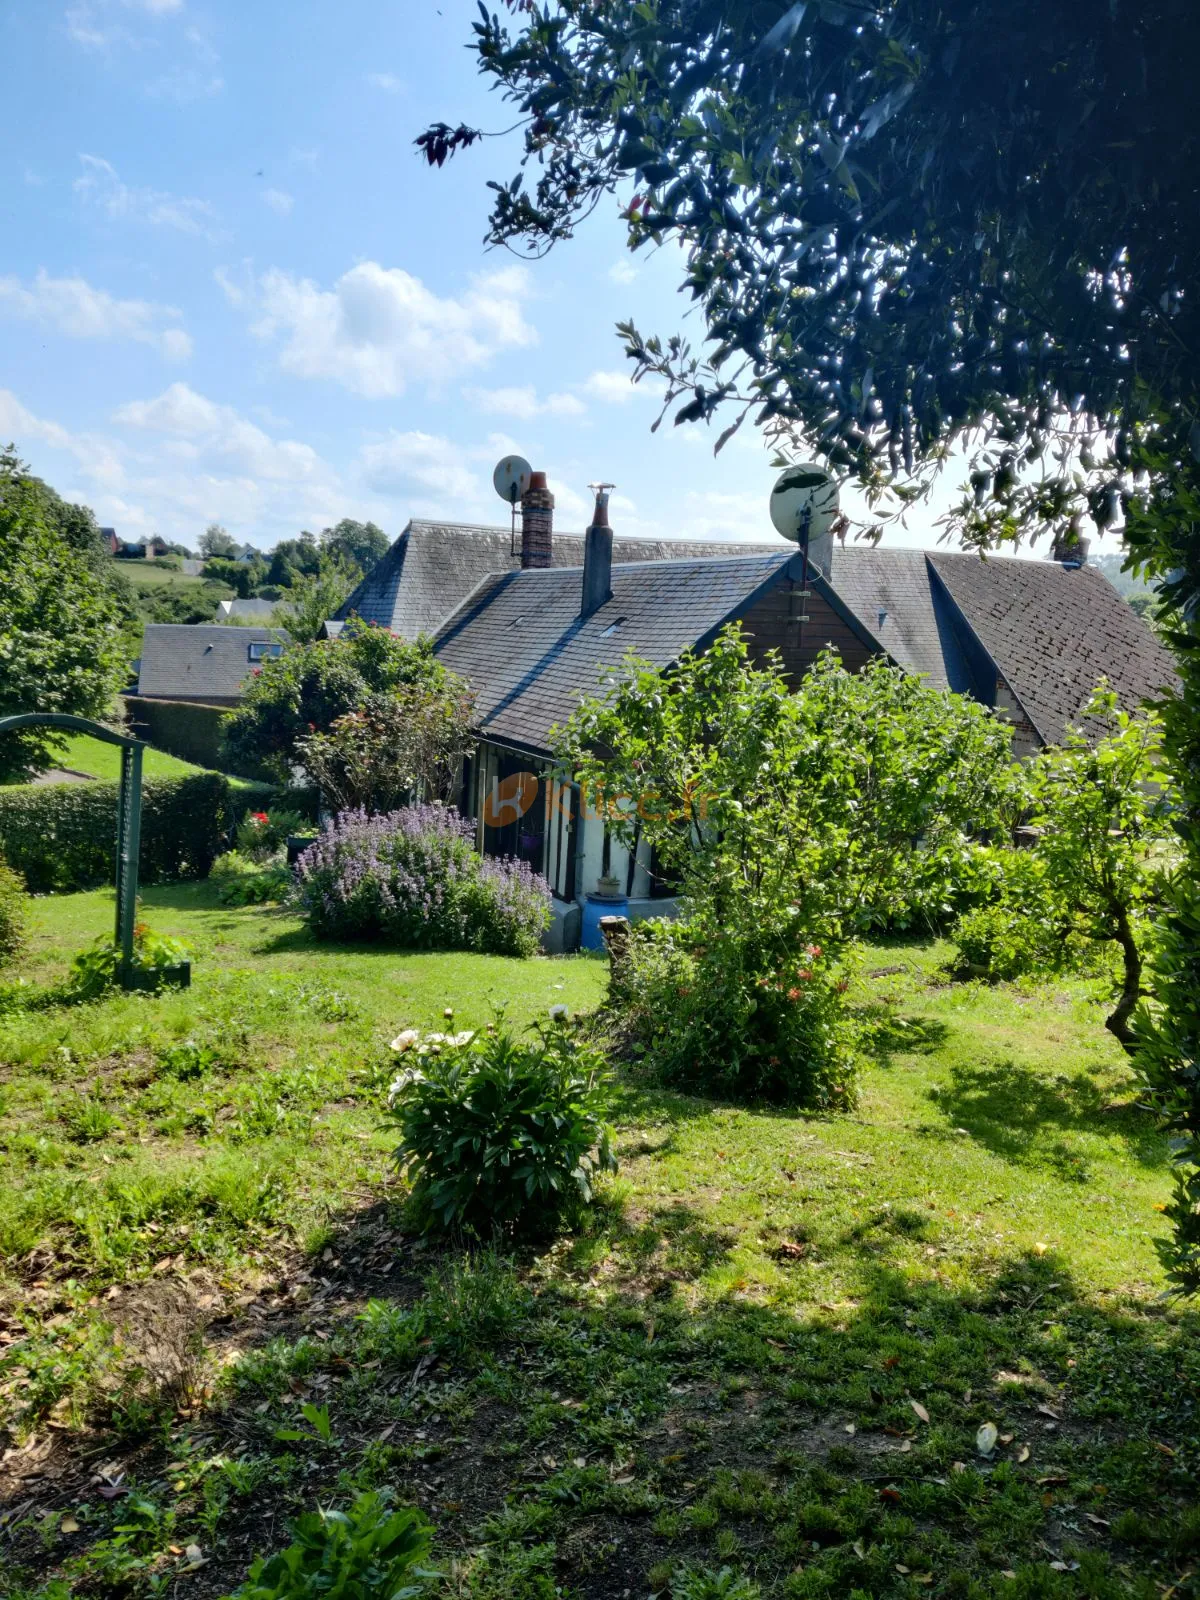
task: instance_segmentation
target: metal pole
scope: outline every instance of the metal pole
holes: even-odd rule
[[[117,909],[116,942],[120,950],[122,983],[126,983],[132,968],[137,901],[142,799],[142,746],[123,747],[119,802],[117,880]]]

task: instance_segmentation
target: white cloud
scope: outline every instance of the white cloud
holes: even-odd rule
[[[107,490],[119,489],[124,481],[124,470],[117,451],[110,442],[89,434],[74,434],[59,424],[39,417],[28,411],[11,391],[0,390],[0,437],[16,441],[19,454],[25,453],[30,440],[70,455],[87,480]]]
[[[585,392],[602,402],[610,404],[625,404],[639,395],[650,392],[638,386],[634,386],[629,371],[606,371],[602,370],[593,372],[583,386]]]
[[[215,239],[216,214],[208,203],[197,198],[181,197],[144,187],[138,189],[122,182],[115,168],[106,159],[82,153],[83,174],[75,180],[74,189],[85,203],[96,206],[114,221],[126,220],[149,225],[168,227],[192,235]]]
[[[265,191],[263,198],[268,207],[281,217],[286,217],[291,213],[294,203],[294,198],[290,193],[274,188],[270,188]]]
[[[180,13],[184,10],[184,0],[77,0],[66,8],[64,21],[68,37],[81,48],[99,51],[120,44],[136,43],[136,37],[130,34],[126,21],[121,20],[137,14],[153,20]]]
[[[265,342],[278,342],[280,368],[296,376],[334,381],[355,393],[374,398],[399,396],[414,381],[438,385],[469,369],[486,365],[499,350],[536,343],[536,333],[525,320],[522,303],[529,295],[528,275],[519,266],[473,276],[468,291],[459,298],[437,296],[418,278],[402,270],[367,261],[350,269],[329,289],[277,269],[264,273],[255,287],[253,332]],[[231,298],[246,291],[231,289],[227,276],[220,281]]]
[[[112,420],[125,426],[162,435],[175,444],[180,459],[204,459],[240,473],[270,480],[304,481],[317,479],[326,469],[311,446],[294,441],[272,439],[265,431],[239,414],[234,408],[213,402],[182,383],[175,383],[154,399],[130,402],[118,409]]]
[[[174,308],[139,300],[119,300],[80,277],[53,278],[42,268],[27,288],[15,276],[0,277],[0,313],[5,311],[71,338],[126,338],[158,349],[169,361],[186,360],[192,353],[192,340],[181,327],[171,326],[182,314]]]
[[[399,95],[406,92],[407,87],[404,81],[394,74],[387,72],[374,72],[366,75],[366,83],[388,94]]]
[[[614,263],[609,269],[608,274],[611,281],[620,285],[628,285],[634,282],[639,276],[639,269],[630,259],[624,258]]]
[[[474,514],[484,498],[484,487],[480,473],[469,465],[463,450],[444,437],[414,431],[405,433],[393,432],[386,439],[364,446],[359,459],[364,480],[371,489],[384,494],[417,498],[425,505],[455,510],[457,515]]]
[[[567,393],[552,393],[540,400],[534,385],[525,385],[493,389],[469,388],[463,391],[464,397],[471,406],[485,414],[505,416],[520,421],[531,420],[539,416],[577,417],[585,414],[587,409],[584,403],[575,396]]]

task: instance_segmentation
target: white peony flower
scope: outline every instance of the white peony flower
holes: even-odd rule
[[[421,1036],[419,1030],[413,1029],[405,1029],[391,1043],[391,1049],[399,1053],[403,1053],[413,1048],[419,1041]]]
[[[564,1004],[557,1004],[549,1008],[549,1015],[552,1020],[557,1021],[564,1021],[568,1018],[569,1008]]]

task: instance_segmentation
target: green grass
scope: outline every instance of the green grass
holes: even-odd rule
[[[110,782],[119,782],[121,765],[121,748],[84,735],[67,738],[65,750],[55,769],[81,773],[93,779]],[[205,769],[175,757],[164,751],[147,746],[143,755],[143,777],[148,779],[182,777],[200,774]],[[269,786],[230,774],[225,774],[233,790],[251,793],[263,791]]]
[[[1025,1600],[1197,1594],[1200,1359],[1195,1318],[1164,1301],[1153,1241],[1167,1187],[1167,1152],[1103,1023],[1102,984],[1084,980],[990,988],[946,982],[943,947],[909,942],[869,951],[857,997],[871,1036],[859,1107],[847,1117],[806,1117],[671,1095],[622,1073],[612,1099],[622,1170],[581,1235],[536,1248],[432,1246],[412,1235],[380,1115],[391,1038],[402,1026],[482,1022],[500,1002],[519,1025],[558,1003],[588,1011],[603,997],[605,964],[593,958],[519,961],[316,946],[288,913],[220,908],[204,885],[147,891],[146,919],[195,946],[194,989],[155,997],[115,995],[91,1006],[0,1009],[0,1393],[20,1465],[42,1475],[7,1485],[21,1509],[0,1562],[0,1591],[25,1597],[56,1575],[82,1593],[165,1593],[199,1544],[206,1567],[178,1581],[197,1600],[227,1593],[295,1511],[381,1486],[422,1507],[437,1527],[438,1594],[510,1600],[673,1594],[679,1600],[933,1595]],[[39,900],[24,995],[61,975],[67,955],[110,925],[110,895]],[[108,1499],[96,1488],[96,1462],[133,1492]],[[984,1423],[1000,1435],[992,1457],[975,1448]]]
[[[118,574],[128,580],[133,587],[144,592],[160,590],[166,587],[176,588],[183,591],[207,589],[220,592],[220,597],[226,598],[232,596],[233,592],[229,587],[214,580],[191,575],[156,562],[113,560],[113,567]]]
[[[121,753],[119,747],[99,741],[86,735],[69,737],[65,751],[58,764],[60,768],[85,774],[95,779],[114,782],[120,779]],[[150,748],[145,751],[143,759],[143,776],[147,778],[192,776],[203,769],[160,750]]]

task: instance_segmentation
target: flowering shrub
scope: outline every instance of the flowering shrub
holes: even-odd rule
[[[280,809],[269,811],[256,811],[248,813],[237,826],[235,850],[242,855],[265,860],[284,848],[289,836],[309,832],[309,826],[299,812]]]
[[[768,955],[738,937],[714,937],[701,941],[686,923],[648,922],[634,926],[624,958],[613,974],[609,1000],[632,1045],[659,1077],[686,1090],[824,1108],[844,1108],[854,1101],[857,1030],[846,1005],[847,977],[817,944],[801,944],[787,954]]]
[[[523,1043],[501,1025],[482,1032],[426,1033],[407,1029],[392,1043],[403,1064],[389,1091],[390,1117],[401,1133],[396,1163],[415,1177],[415,1192],[431,1227],[468,1226],[484,1232],[498,1225],[545,1227],[565,1212],[592,1201],[594,1175],[617,1170],[603,1116],[603,1062],[598,1052],[582,1043],[566,1021],[565,1008],[557,1008],[549,1023],[533,1025]]]
[[[464,949],[494,954],[532,956],[550,917],[550,890],[544,879],[519,860],[481,857],[473,848],[473,824],[452,809],[437,805],[413,805],[378,817],[354,810],[326,823],[318,840],[301,856],[297,866],[300,904],[315,934],[324,938],[381,939],[404,948]]]

